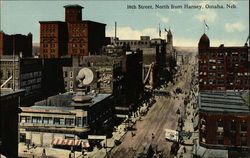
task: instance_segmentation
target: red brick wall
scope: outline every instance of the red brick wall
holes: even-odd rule
[[[201,120],[202,118],[205,119],[206,123],[205,137],[206,139],[206,145],[217,145],[217,141],[216,137],[221,133],[224,137],[224,145],[227,146],[231,146],[230,140],[231,136],[230,133],[232,133],[230,129],[231,127],[231,122],[234,120],[236,123],[236,132],[235,130],[236,138],[236,146],[239,146],[240,148],[240,137],[243,136],[247,136],[247,147],[249,147],[250,149],[250,116],[237,115],[229,114],[210,114],[200,113],[199,118],[199,133],[201,133],[202,132],[201,127]],[[246,122],[247,124],[247,132],[241,132],[240,129],[240,123],[242,122]],[[218,130],[217,132],[217,121],[220,120],[220,118],[223,123],[223,131],[219,132]],[[200,141],[201,144],[201,138],[199,141]]]
[[[226,90],[243,89],[250,89],[250,77],[248,73],[250,72],[247,67],[247,47],[209,47],[206,49],[199,49],[199,85],[200,91],[205,90],[211,90],[222,89]],[[210,61],[215,60],[211,64]],[[213,66],[217,68],[213,70]],[[219,76],[220,73],[224,77]],[[238,55],[234,54],[237,51]],[[210,81],[213,81],[210,85]]]

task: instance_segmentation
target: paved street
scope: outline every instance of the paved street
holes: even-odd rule
[[[107,140],[108,147],[109,157],[118,158],[131,158],[135,156],[141,146],[145,144],[152,144],[157,147],[157,151],[161,151],[163,157],[175,157],[172,155],[170,155],[170,151],[172,142],[165,140],[165,128],[176,130],[178,125],[178,118],[182,116],[185,120],[184,130],[192,132],[192,124],[191,120],[193,111],[191,106],[196,100],[193,98],[187,106],[187,109],[184,105],[184,98],[190,95],[191,83],[194,76],[194,70],[195,62],[194,57],[190,59],[186,57],[186,64],[181,66],[176,75],[175,84],[171,84],[160,90],[165,90],[171,93],[171,96],[156,96],[155,98],[156,102],[149,110],[145,116],[142,116],[139,121],[139,117],[133,117],[131,118],[133,122],[137,122],[134,125],[135,130],[133,131],[134,135],[132,137],[132,131],[127,132],[124,130],[125,124],[123,123],[117,127],[117,131],[113,133],[113,137]],[[35,154],[35,157],[41,157],[43,148],[38,147],[35,149],[27,150],[24,145],[20,144],[19,147],[19,152],[26,156],[31,157]],[[66,150],[50,148],[46,148],[46,155],[49,157],[68,157],[70,151]],[[104,148],[99,149],[95,148],[92,152],[86,152],[84,157],[97,158],[102,158],[106,156],[106,149]],[[192,147],[186,147],[188,153],[184,154],[184,157],[190,157]],[[114,140],[118,140],[122,141],[121,145],[115,146]],[[177,156],[183,155],[183,146],[181,146]],[[82,157],[82,152],[75,152],[75,157]],[[174,94],[175,89],[180,88],[183,92]],[[177,109],[181,110],[180,111],[180,115],[176,113]],[[186,119],[186,114],[187,112],[191,114]],[[152,140],[152,133],[154,134],[154,138]],[[102,144],[105,142],[104,140]]]
[[[150,109],[148,113],[145,117],[142,117],[142,121],[137,121],[134,127],[136,128],[135,134],[132,138],[131,132],[127,132],[123,139],[121,144],[113,149],[110,156],[115,158],[122,157],[126,154],[126,158],[132,157],[136,155],[136,151],[144,144],[155,144],[158,146],[157,149],[158,151],[162,151],[164,157],[169,157],[170,153],[171,145],[172,143],[165,140],[165,133],[164,129],[166,128],[176,130],[178,122],[178,114],[176,114],[177,108],[182,109],[184,105],[183,106],[184,97],[186,97],[190,91],[190,87],[194,68],[194,57],[185,65],[187,66],[182,66],[178,76],[176,84],[171,86],[168,86],[166,90],[171,92],[177,88],[177,87],[181,88],[184,93],[180,94],[170,97],[156,97],[156,102]],[[152,133],[153,133],[156,138],[152,139]]]

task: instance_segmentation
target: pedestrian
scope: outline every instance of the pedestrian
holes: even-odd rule
[[[153,132],[152,135],[152,139],[156,138],[155,137]]]
[[[185,145],[183,149],[184,153],[186,153],[186,150]]]

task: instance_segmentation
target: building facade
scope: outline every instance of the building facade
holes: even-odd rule
[[[249,91],[245,92],[239,92],[229,91],[225,92],[219,91],[213,91],[208,92],[199,92],[199,113],[199,144],[204,147],[210,149],[221,149],[231,151],[235,150],[243,152],[247,150],[250,154],[250,118],[249,95]]]
[[[87,138],[87,134],[103,134],[106,132],[105,129],[112,124],[113,115],[113,111],[112,96],[109,94],[88,94],[84,95],[73,93],[66,93],[50,97],[48,99],[38,102],[32,107],[22,107],[22,112],[19,117],[20,117],[20,138],[22,142],[33,144],[40,146],[52,146],[58,144],[53,142],[55,139],[66,140],[75,140],[75,141]],[[65,143],[60,145],[69,145]]]
[[[14,90],[1,89],[0,98],[0,103],[1,101],[0,108],[0,153],[5,156],[9,158],[14,158],[18,157],[18,114],[20,111],[19,107],[20,101],[19,103],[20,97],[24,94],[24,90],[20,90],[12,91]]]
[[[200,39],[198,47],[199,53],[199,87],[200,91],[207,90],[220,90],[218,89],[225,90],[246,90],[250,88],[250,63],[248,60],[248,47],[246,43],[245,46],[233,47],[224,47],[223,43],[220,47],[210,47],[210,41],[208,37],[204,34]]]
[[[96,22],[87,20],[82,20],[82,7],[78,5],[68,5],[64,6],[65,10],[65,22],[59,21],[40,21],[40,57],[45,58],[58,58],[62,56],[69,56],[74,55],[83,56],[87,56],[91,54],[99,54],[102,46],[105,44],[105,28],[106,24]]]
[[[12,35],[5,34],[5,33],[1,31],[0,34],[0,56],[7,55],[13,55],[13,52],[15,55],[19,55],[25,57],[32,57],[32,34],[30,33],[27,35],[16,34]]]
[[[2,56],[0,60],[0,83],[2,88],[23,89],[25,90],[25,94],[21,99],[21,106],[27,106],[31,105],[36,101],[43,99],[51,95],[54,95],[64,91],[64,85],[62,69],[63,66],[69,66],[71,63],[71,58],[51,59],[24,58],[20,58],[19,56],[15,56],[14,59],[10,56]]]

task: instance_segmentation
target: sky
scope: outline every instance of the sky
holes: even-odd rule
[[[173,36],[175,46],[187,46],[196,47],[200,38],[204,32],[204,19],[208,27],[205,27],[205,33],[209,36],[211,46],[218,46],[223,43],[226,46],[243,46],[249,34],[249,0],[227,0],[209,1],[191,0],[171,1],[167,0],[163,1],[152,0],[142,1],[129,0],[115,1],[100,1],[96,0],[92,1],[69,1],[65,0],[44,1],[40,0],[34,1],[9,1],[11,0],[4,1],[0,0],[0,13],[1,17],[0,22],[0,30],[1,30],[8,34],[28,34],[30,31],[33,35],[33,43],[39,43],[39,21],[64,21],[64,10],[63,6],[70,4],[78,4],[84,7],[82,11],[82,19],[95,21],[107,24],[106,27],[106,36],[114,36],[114,26],[117,21],[117,34],[120,39],[138,39],[142,36],[151,36],[151,38],[159,38],[159,25],[160,23],[161,34],[161,38],[166,38],[166,33],[163,28],[171,29]],[[204,9],[127,9],[127,5],[152,5],[153,7],[156,5],[180,5],[182,6],[186,4],[191,5],[202,5]],[[205,5],[218,5],[216,4],[225,6],[228,4],[234,5],[237,7],[233,9],[206,9]]]

